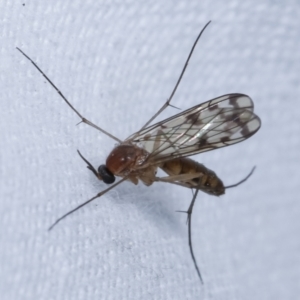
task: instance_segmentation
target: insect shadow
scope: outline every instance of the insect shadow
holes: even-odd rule
[[[32,59],[24,53],[21,49],[17,48],[35,67],[46,79],[81,120],[80,124],[84,123],[100,131],[118,143],[108,156],[105,164],[101,165],[96,170],[92,165],[77,149],[78,154],[87,165],[87,167],[97,178],[110,186],[93,197],[68,212],[59,218],[50,226],[49,231],[66,217],[92,201],[100,197],[123,182],[127,180],[136,185],[141,180],[147,187],[156,182],[163,182],[177,185],[191,189],[194,193],[187,212],[188,237],[190,253],[199,278],[202,284],[203,280],[193,251],[192,241],[191,218],[194,204],[198,194],[199,190],[211,195],[218,196],[224,194],[226,189],[238,186],[250,177],[254,169],[241,181],[233,185],[225,186],[220,178],[214,172],[203,165],[187,157],[196,154],[235,144],[249,138],[259,130],[261,122],[258,116],[254,114],[254,104],[249,96],[237,93],[229,94],[218,97],[193,107],[155,124],[149,125],[157,116],[169,106],[174,106],[170,103],[181,81],[193,52],[202,34],[211,21],[209,21],[199,33],[194,43],[174,88],[169,98],[164,104],[144,125],[141,129],[127,138],[123,141],[101,128],[84,117],[77,111],[62,93]],[[156,176],[158,167],[168,175],[161,177]],[[122,178],[115,183],[116,176]]]

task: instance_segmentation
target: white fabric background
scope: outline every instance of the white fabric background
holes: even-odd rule
[[[0,124],[1,136],[0,159],[0,299],[131,299],[297,299],[300,293],[300,203],[299,199],[300,135],[300,1],[211,1],[81,1],[77,0],[51,1],[10,0],[0,2],[0,77],[1,103]],[[86,125],[74,126],[79,120],[41,75],[14,47],[20,47],[37,62],[83,115],[121,139],[136,131],[167,99],[178,77],[190,49],[198,33],[209,20],[213,21],[204,33],[173,101],[174,105],[184,109],[226,93],[239,92],[250,95],[255,101],[255,110],[262,120],[262,127],[256,135],[243,143],[193,157],[212,169],[228,184],[236,183],[247,174],[253,165],[257,166],[256,172],[246,183],[218,198],[200,193],[193,215],[193,231],[194,249],[205,283],[201,287],[190,257],[187,241],[186,216],[174,211],[187,209],[192,194],[189,190],[165,184],[155,184],[150,187],[126,183],[70,216],[49,233],[47,228],[55,219],[103,189],[105,185],[96,179],[76,153],[77,148],[96,166],[102,164],[115,143],[107,137]],[[169,108],[160,119],[178,112]]]

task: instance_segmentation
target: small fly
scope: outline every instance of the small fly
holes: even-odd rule
[[[57,219],[49,228],[49,231],[60,221],[90,202],[100,197],[118,185],[127,180],[137,185],[140,179],[147,187],[156,182],[165,182],[188,188],[193,191],[193,196],[187,212],[188,237],[191,256],[200,281],[204,283],[193,251],[191,233],[191,218],[194,204],[199,190],[211,195],[218,196],[224,194],[226,189],[237,186],[247,180],[253,172],[254,167],[248,176],[234,185],[225,186],[215,173],[201,164],[187,157],[196,154],[235,144],[249,138],[258,131],[261,125],[260,118],[253,112],[254,104],[249,96],[237,93],[224,95],[195,106],[169,118],[155,124],[148,126],[160,113],[168,107],[180,83],[196,45],[205,29],[210,23],[209,21],[198,35],[194,43],[175,86],[169,98],[161,108],[145,124],[141,129],[123,141],[101,128],[82,116],[72,105],[62,93],[30,57],[25,54],[21,49],[17,48],[37,69],[53,87],[69,106],[79,117],[82,123],[88,124],[118,142],[118,144],[107,157],[105,165],[100,165],[96,170],[91,164],[77,149],[78,153],[87,165],[88,169],[100,180],[107,184],[111,184],[109,187]],[[168,175],[163,177],[156,176],[159,167]],[[122,178],[114,184],[116,175]]]

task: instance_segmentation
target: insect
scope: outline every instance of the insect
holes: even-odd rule
[[[100,165],[96,170],[82,154],[77,150],[80,156],[97,178],[107,184],[111,184],[109,187],[57,219],[49,229],[50,230],[59,222],[66,217],[107,192],[126,180],[136,184],[141,180],[147,187],[156,182],[166,182],[192,189],[193,193],[192,200],[187,211],[188,237],[191,256],[200,281],[204,283],[193,251],[191,232],[191,218],[194,204],[199,190],[211,195],[219,196],[225,193],[226,189],[237,186],[248,179],[255,169],[253,168],[249,175],[235,185],[225,186],[215,173],[201,164],[187,157],[196,154],[235,144],[249,138],[259,130],[261,123],[259,117],[253,113],[254,105],[250,97],[246,95],[237,93],[224,95],[195,106],[153,125],[148,126],[161,112],[169,106],[183,76],[193,52],[203,32],[210,22],[208,22],[198,35],[194,43],[175,86],[169,98],[153,117],[149,119],[141,129],[123,141],[104,130],[85,118],[76,110],[62,93],[30,57],[25,54],[21,49],[17,48],[35,67],[46,79],[75,113],[79,116],[82,122],[91,126],[118,142],[118,144],[107,157],[105,165]],[[158,167],[168,175],[164,177],[156,177]],[[115,183],[115,176],[122,177],[119,181]]]

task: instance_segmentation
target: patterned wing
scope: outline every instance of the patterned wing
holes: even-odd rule
[[[137,144],[150,153],[146,163],[158,163],[178,157],[188,156],[231,145],[242,141],[252,136],[261,127],[261,121],[253,112],[254,104],[249,96],[241,94],[228,94],[203,103],[167,119],[143,129],[125,140]]]

